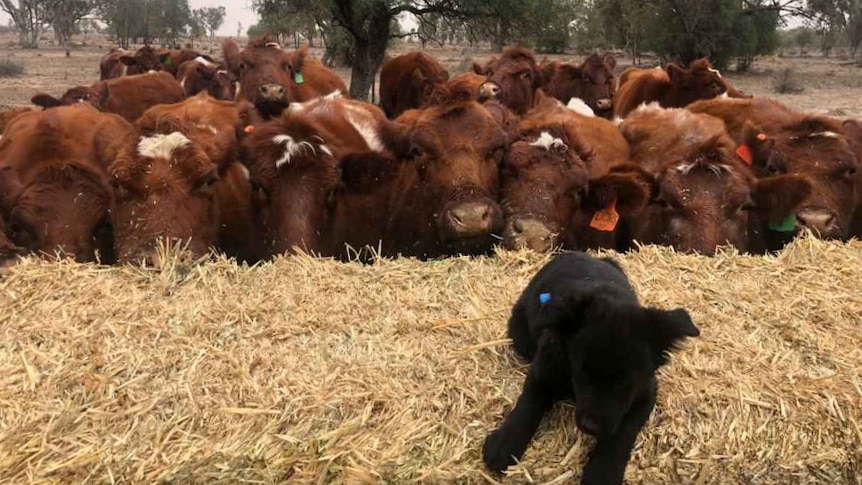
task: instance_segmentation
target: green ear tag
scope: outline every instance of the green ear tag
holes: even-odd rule
[[[294,79],[297,84],[301,84],[304,83],[304,78],[302,73],[300,72],[296,72],[294,76]]]
[[[167,57],[164,62],[164,64],[168,66],[172,64],[171,59],[170,57]]]
[[[795,230],[795,225],[796,219],[795,214],[790,214],[783,220],[779,222],[769,222],[768,228],[773,231],[782,232],[791,232]]]

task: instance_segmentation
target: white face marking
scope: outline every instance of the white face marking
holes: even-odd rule
[[[694,167],[700,166],[707,169],[711,171],[716,175],[720,176],[723,171],[730,173],[731,169],[728,165],[720,164],[700,164],[696,162],[694,163],[684,163],[677,166],[676,169],[678,172],[684,175],[688,175]]]
[[[832,138],[838,138],[841,136],[840,135],[834,132],[829,131],[825,131],[823,132],[818,132],[808,135],[809,138],[819,137]]]
[[[179,83],[184,92],[185,92],[185,85],[186,77],[184,76],[180,81]]]
[[[583,116],[590,117],[595,117],[595,113],[584,101],[576,97],[571,98],[566,106],[568,109],[573,111]]]
[[[250,173],[248,169],[245,165],[241,164],[240,163],[240,168],[242,172],[245,179],[246,180],[250,180]]]
[[[313,145],[307,141],[295,142],[292,136],[286,135],[276,135],[272,140],[275,145],[285,145],[285,150],[283,156],[276,161],[276,168],[279,168],[285,164],[289,164],[293,156],[301,154],[306,150],[309,149],[316,154],[316,151]]]
[[[355,108],[351,105],[346,105],[347,111],[346,115],[347,119],[365,141],[370,150],[378,152],[382,152],[384,147],[377,134],[371,118],[365,110]]]
[[[206,130],[212,133],[213,134],[217,134],[218,130],[212,125],[208,124],[197,124],[194,126],[200,129],[205,130]]]
[[[179,132],[174,132],[167,135],[160,134],[149,137],[142,137],[138,145],[138,153],[142,156],[152,158],[170,158],[175,150],[189,145],[191,142],[186,136]]]
[[[275,42],[270,42],[266,44],[265,43],[265,47],[282,49],[279,43]]]
[[[217,74],[223,75],[227,75],[228,73],[228,71],[224,70],[219,70],[218,69]]]
[[[721,99],[728,99],[729,97],[728,93],[725,90],[725,92],[721,94],[718,98]]]
[[[565,150],[569,148],[561,139],[551,136],[547,131],[543,131],[537,139],[529,144],[532,146],[541,147],[547,150],[554,148],[561,148]]]
[[[319,147],[318,147],[321,151],[325,153],[329,156],[333,156],[333,155],[330,149],[325,145],[319,145]]]
[[[194,59],[194,61],[208,67],[216,67],[217,65],[209,61],[205,58],[201,56],[199,56]]]
[[[715,74],[720,78],[722,77],[720,73],[717,69],[711,68],[709,68],[709,72],[711,72]]]

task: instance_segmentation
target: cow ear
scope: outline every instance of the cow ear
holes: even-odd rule
[[[129,54],[125,55],[123,55],[119,57],[120,62],[125,65],[130,67],[136,65],[137,61],[134,56],[135,55]]]
[[[473,72],[479,75],[485,76],[487,75],[487,71],[485,67],[474,61],[472,65],[472,68]]]
[[[854,119],[847,119],[842,124],[843,131],[853,149],[862,160],[862,122]]]
[[[450,77],[450,75],[447,70],[443,69],[438,75],[438,78],[440,82],[444,83],[449,81]]]
[[[369,192],[384,185],[389,181],[393,180],[397,172],[399,164],[393,157],[376,152],[369,152],[348,155],[342,158],[341,163],[342,182],[347,190],[354,192]]]
[[[240,73],[239,67],[240,63],[240,51],[236,42],[232,39],[228,39],[223,42],[222,47],[223,56],[225,60],[226,67],[233,72],[235,76],[239,77]]]
[[[609,54],[605,54],[603,58],[604,63],[612,72],[616,67],[617,63],[616,59],[613,55]]]
[[[746,162],[760,168],[766,167],[770,158],[774,152],[775,140],[769,137],[762,131],[753,125],[750,121],[746,121],[743,127],[743,133],[742,138],[744,147],[742,146],[737,150],[737,154]],[[748,155],[751,159],[745,159]]]
[[[395,121],[386,120],[383,124],[380,131],[380,137],[384,144],[391,152],[396,157],[400,159],[410,158],[412,149],[412,139],[413,123],[418,115],[419,110],[409,110],[401,114]]]
[[[587,199],[583,202],[586,207],[599,210],[606,208],[616,199],[616,209],[619,214],[625,217],[633,217],[638,215],[646,206],[652,198],[656,190],[655,180],[653,176],[638,166],[633,165],[625,170],[620,167],[616,170],[596,179],[590,180],[588,184]]]
[[[426,78],[418,67],[417,67],[412,71],[411,75],[413,82],[417,84],[423,83],[426,79]]]
[[[653,350],[655,369],[667,362],[667,352],[672,351],[685,337],[696,337],[700,335],[700,331],[694,324],[688,312],[684,309],[664,310],[652,308],[648,308],[644,310],[646,318],[646,325],[639,325],[635,327],[643,340],[648,341]]]
[[[797,207],[808,198],[812,191],[811,183],[802,176],[789,174],[763,178],[756,180],[752,198],[754,202],[756,212],[770,222],[781,222],[794,213]]]
[[[35,105],[43,107],[45,109],[62,105],[62,103],[60,99],[54,97],[44,93],[39,94],[35,95],[31,98],[31,103]]]
[[[670,80],[674,85],[678,86],[683,87],[687,86],[688,82],[688,76],[686,71],[676,64],[671,63],[667,66],[666,70]]]

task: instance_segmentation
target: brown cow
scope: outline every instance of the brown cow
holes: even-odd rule
[[[684,69],[678,65],[671,63],[666,68],[644,69],[630,68],[621,75],[614,105],[614,115],[623,118],[643,103],[658,102],[660,106],[668,108],[683,107],[698,100],[714,98],[723,94],[727,91],[726,85],[718,71],[713,69],[708,59],[704,58],[692,62],[690,69]]]
[[[411,142],[410,163],[403,165],[398,175],[390,205],[390,222],[387,232],[388,253],[429,258],[454,254],[477,254],[487,252],[503,230],[503,214],[497,202],[499,187],[499,166],[511,139],[500,117],[503,107],[490,108],[473,101],[467,101],[425,108],[416,113],[406,112],[396,121],[408,123]]]
[[[48,108],[79,103],[89,103],[99,110],[109,113],[115,113],[130,121],[134,121],[139,117],[149,108],[156,105],[176,103],[182,101],[185,97],[182,87],[170,74],[160,72],[129,76],[97,82],[91,86],[81,86],[70,89],[59,99],[44,93],[35,95],[31,100],[36,105]]]
[[[221,66],[202,57],[181,64],[177,73],[177,80],[188,98],[204,91],[217,100],[233,100],[236,96],[236,81],[232,74]]]
[[[821,115],[809,115],[795,112],[775,100],[760,98],[746,99],[718,99],[698,102],[688,106],[691,111],[712,115],[724,121],[727,131],[737,144],[746,144],[750,153],[750,161],[759,177],[765,177],[784,174],[797,174],[805,176],[813,185],[813,192],[796,213],[795,220],[782,230],[786,235],[771,234],[771,249],[777,249],[796,233],[795,227],[807,228],[824,238],[845,239],[849,237],[853,215],[860,201],[859,154],[854,145],[853,138],[846,133],[846,127],[853,128],[853,122],[844,122]]]
[[[234,154],[235,126],[238,116],[237,108],[230,102],[218,101],[202,93],[179,104],[155,107],[145,113],[136,124],[140,134],[125,146],[109,170],[114,187],[115,203],[112,215],[116,253],[120,262],[142,261],[158,267],[157,245],[158,239],[183,241],[195,257],[200,257],[215,249],[244,261],[254,262],[260,258],[255,228],[256,221],[252,206],[252,189],[246,169],[236,161]]]
[[[449,79],[449,74],[436,59],[422,52],[410,52],[396,57],[385,63],[380,70],[380,105],[389,118],[395,118],[408,109],[418,108],[426,104],[434,91],[444,85]]]
[[[226,64],[240,82],[240,97],[251,102],[265,119],[277,116],[292,102],[303,102],[338,91],[346,93],[346,86],[340,77],[317,60],[309,57],[305,47],[295,52],[284,51],[278,43],[273,41],[268,35],[250,42],[241,52],[234,40],[228,38],[223,45],[223,51]]]
[[[560,108],[532,113],[520,123],[520,127],[527,140],[513,143],[503,168],[502,193],[507,219],[503,245],[509,248],[527,247],[541,252],[557,244],[569,249],[604,248],[626,249],[617,244],[618,231],[615,224],[607,227],[597,226],[596,213],[607,213],[612,200],[617,216],[635,217],[643,208],[649,197],[649,179],[638,172],[610,173],[612,168],[628,165],[628,145],[614,124],[602,118],[588,118]],[[578,159],[581,163],[552,163],[554,150],[559,151],[564,147],[561,159]],[[585,170],[589,181],[579,175]],[[524,163],[532,158],[536,163]]]
[[[104,80],[116,78],[126,75],[127,69],[128,66],[122,62],[121,58],[124,56],[133,56],[133,53],[122,48],[114,47],[100,59],[100,80]]]
[[[499,101],[521,117],[530,110],[545,109],[557,105],[557,101],[546,95],[541,88],[543,84],[541,72],[531,51],[521,47],[507,47],[500,58],[493,58],[484,67],[473,65],[478,74],[486,75],[488,79],[480,90],[480,97],[489,96]]]
[[[386,206],[396,167],[395,159],[387,147],[388,132],[399,128],[387,120],[381,109],[368,103],[351,100],[336,93],[306,102],[294,104],[279,117],[256,126],[242,143],[243,158],[263,199],[262,214],[266,243],[271,254],[282,254],[299,249],[317,254],[346,256],[345,245],[358,249],[367,244],[376,246],[384,234],[386,222]]]
[[[184,63],[202,56],[208,61],[213,62],[208,56],[204,56],[196,51],[187,49],[179,50],[157,49],[150,46],[144,46],[133,53],[125,52],[119,56],[119,61],[127,67],[126,74],[130,75],[139,74],[156,71],[166,71],[176,78],[179,67]]]
[[[10,121],[19,115],[25,113],[33,111],[33,108],[25,107],[12,107],[0,110],[0,134],[2,134]]]
[[[632,159],[639,169],[653,176],[653,200],[641,215],[628,221],[632,236],[636,241],[669,245],[680,251],[713,254],[719,245],[731,244],[743,252],[763,250],[759,241],[767,222],[783,221],[811,194],[811,184],[800,175],[782,175],[758,180],[736,154],[737,144],[728,136],[720,119],[682,109],[664,109],[654,103],[637,108],[619,127],[631,146]]]
[[[559,62],[552,62],[542,66],[543,84],[543,89],[549,95],[567,104],[573,98],[578,98],[586,104],[599,116],[609,119],[613,117],[613,99],[616,88],[616,79],[614,73],[616,65],[616,59],[611,55],[604,55],[592,54],[580,66]]]
[[[28,251],[51,254],[58,252],[68,253],[80,261],[95,261],[99,257],[104,263],[112,260],[112,243],[108,216],[112,192],[104,169],[115,158],[121,144],[133,132],[130,124],[118,116],[98,112],[86,104],[21,114],[10,123],[0,143],[0,212],[6,222],[6,234],[15,243]]]

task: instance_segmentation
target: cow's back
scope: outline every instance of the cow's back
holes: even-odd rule
[[[625,117],[632,111],[642,104],[655,101],[659,101],[670,86],[670,80],[666,72],[661,69],[645,69],[629,68],[620,77],[620,83],[614,104],[614,115],[618,117]]]
[[[422,86],[415,86],[414,73],[417,69],[422,78],[433,81],[442,80],[440,77],[444,69],[436,59],[422,52],[412,52],[397,57],[389,61],[381,68],[380,77],[380,104],[388,116],[394,118],[409,109],[418,108],[422,105]]]
[[[303,82],[297,82],[298,76],[292,75],[290,81],[291,85],[289,90],[291,98],[289,102],[304,102],[339,91],[344,95],[348,95],[348,90],[343,80],[339,75],[322,64],[319,60],[307,56],[303,59],[301,73],[302,77],[298,78]]]
[[[131,76],[126,76],[106,81],[107,96],[102,101],[102,110],[109,113],[115,113],[130,121],[137,120],[148,108],[161,104],[171,104],[179,102],[185,98],[185,94],[182,88],[172,75],[164,72],[157,72]]]

